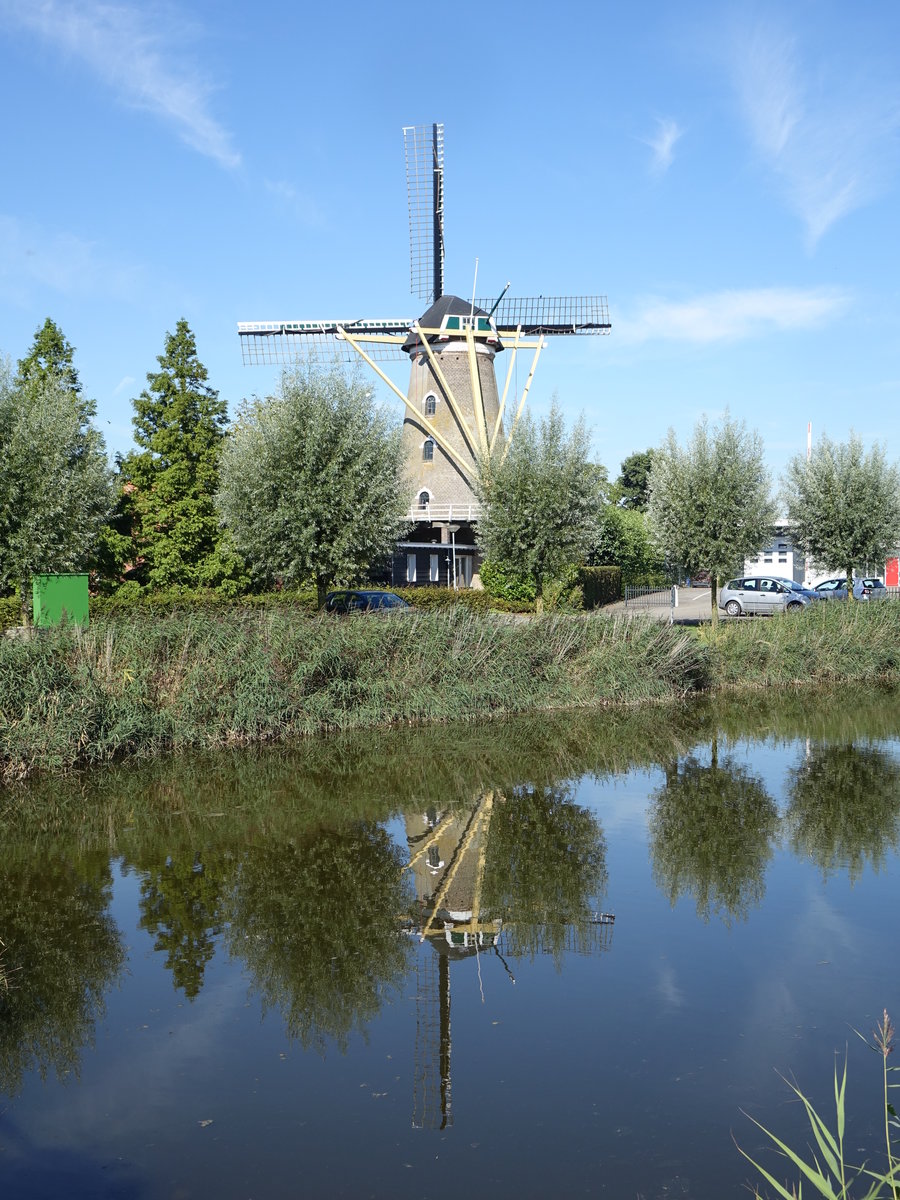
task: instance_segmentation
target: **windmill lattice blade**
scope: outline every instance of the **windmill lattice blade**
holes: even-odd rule
[[[508,336],[520,327],[523,334],[570,335],[605,335],[611,330],[606,296],[554,297],[509,298],[501,301],[493,314],[500,336]],[[489,312],[495,303],[490,299],[478,299],[475,304]]]
[[[402,342],[408,332],[412,320],[399,319],[304,322],[243,322],[238,325],[244,365],[287,365],[309,363],[324,365],[356,361],[357,356],[351,345],[337,336],[337,328],[345,328],[363,343],[367,354],[376,361],[403,359]],[[369,338],[395,335],[398,339],[395,343],[373,342]]]
[[[443,293],[444,245],[443,230],[443,124],[429,126],[411,126],[403,128],[409,210],[411,269],[411,291],[421,299],[428,301],[438,299]]]

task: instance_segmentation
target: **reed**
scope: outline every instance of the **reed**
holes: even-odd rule
[[[819,687],[894,678],[900,665],[900,605],[885,602],[865,605],[825,604],[794,617],[729,623],[716,635],[642,619],[599,615],[528,617],[470,610],[467,606],[345,619],[300,616],[289,608],[180,610],[101,616],[86,630],[73,628],[33,631],[33,637],[0,638],[0,780],[8,782],[40,770],[54,772],[161,752],[292,740],[319,732],[476,719],[518,713],[672,701],[711,692],[813,683]]]
[[[754,1118],[744,1113],[766,1137],[781,1158],[790,1164],[797,1181],[783,1183],[738,1144],[739,1151],[783,1200],[800,1200],[804,1181],[827,1200],[895,1200],[900,1194],[900,1161],[893,1148],[891,1130],[900,1126],[889,1092],[900,1085],[890,1081],[891,1074],[900,1068],[887,1065],[894,1046],[894,1029],[886,1009],[872,1034],[872,1042],[854,1031],[882,1059],[882,1100],[885,1153],[884,1165],[875,1170],[866,1163],[852,1165],[847,1158],[845,1143],[847,1065],[846,1056],[841,1076],[834,1067],[834,1094],[835,1116],[833,1128],[828,1125],[799,1087],[786,1080],[788,1086],[803,1106],[818,1152],[810,1147],[808,1156],[804,1156]],[[754,1187],[754,1197],[762,1200],[762,1193]]]
[[[626,701],[664,700],[685,695],[707,681],[707,652],[690,633],[647,622],[553,616],[526,621],[496,614],[477,614],[458,606],[451,610],[380,617],[298,619],[283,611],[174,612],[150,618],[100,619],[87,630],[62,628],[0,643],[0,767],[6,780],[25,777],[36,769],[55,771],[158,751],[286,740],[318,732],[399,724],[414,724]]]

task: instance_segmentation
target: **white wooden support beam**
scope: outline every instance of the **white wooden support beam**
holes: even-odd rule
[[[339,333],[353,348],[356,352],[404,403],[419,424],[423,426],[434,441],[459,468],[469,483],[473,483],[473,465],[465,461],[434,426],[417,408],[401,390],[362,348],[354,337],[341,328]]]

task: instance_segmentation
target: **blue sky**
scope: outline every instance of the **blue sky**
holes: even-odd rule
[[[840,440],[852,429],[900,459],[898,167],[900,163],[900,4],[882,0],[852,6],[821,0],[774,3],[578,3],[451,6],[269,3],[0,0],[0,100],[6,113],[0,210],[0,353],[17,360],[49,314],[75,346],[77,365],[111,452],[131,446],[131,406],[176,320],[187,317],[213,384],[230,403],[274,388],[274,369],[241,366],[238,320],[418,316],[424,306],[410,295],[402,126],[441,120],[445,124],[446,290],[468,295],[478,257],[478,293],[495,294],[511,279],[511,295],[607,294],[613,328],[609,338],[553,339],[541,360],[531,394],[532,412],[545,412],[554,391],[569,416],[586,412],[598,457],[614,476],[624,455],[660,442],[669,426],[686,439],[700,415],[730,411],[761,432],[775,479],[790,454],[805,450],[807,424]]]

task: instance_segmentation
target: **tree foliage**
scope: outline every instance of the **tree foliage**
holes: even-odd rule
[[[673,906],[682,894],[693,897],[698,914],[706,922],[714,912],[728,925],[735,919],[746,919],[751,908],[761,902],[764,894],[764,877],[778,828],[778,811],[761,780],[730,759],[718,760],[714,744],[711,764],[707,767],[692,756],[667,771],[666,783],[654,793],[649,826],[654,879]]]
[[[798,455],[789,462],[783,482],[783,491],[787,515],[792,524],[792,536],[796,544],[822,569],[842,571],[851,579],[855,568],[866,568],[867,563],[882,563],[900,540],[900,469],[887,461],[884,449],[877,445],[867,454],[858,435],[851,434],[848,443],[834,443],[824,436],[818,441],[808,462],[805,455]]]
[[[507,451],[481,461],[476,487],[482,510],[477,535],[485,557],[499,567],[507,567],[534,580],[538,597],[543,599],[545,584],[561,575],[565,568],[582,561],[592,544],[597,511],[603,501],[606,482],[605,471],[590,461],[590,436],[582,417],[567,434],[561,412],[555,400],[548,415],[538,425],[528,413],[519,423]]]
[[[86,570],[90,566],[99,535],[111,505],[111,478],[102,437],[89,418],[93,407],[84,403],[67,378],[49,370],[45,373],[36,371],[12,378],[9,364],[0,363],[0,593],[24,584],[32,574]]]
[[[540,951],[551,951],[559,963],[571,927],[577,936],[589,938],[593,913],[607,888],[606,843],[600,823],[589,810],[573,802],[573,790],[570,785],[526,786],[515,787],[506,798],[499,794],[494,806],[486,852],[483,899],[485,910],[508,926],[510,953],[533,956]]]
[[[616,482],[616,488],[618,495],[618,503],[627,510],[645,511],[648,502],[650,473],[654,450],[648,449],[644,451],[634,452],[623,460],[620,474]]]
[[[403,938],[398,917],[410,904],[401,875],[402,856],[386,831],[373,823],[359,822],[345,828],[248,848],[243,855],[228,908],[230,952],[244,961],[265,1010],[280,1011],[288,1037],[323,1053],[330,1039],[345,1050],[352,1033],[363,1029],[376,1016],[389,992],[399,985],[409,964],[409,941]]]
[[[824,878],[836,871],[846,870],[851,882],[860,878],[868,862],[877,871],[900,845],[900,767],[893,756],[878,746],[828,743],[819,743],[811,747],[792,778],[785,823],[792,850],[816,863]]]
[[[143,558],[145,579],[153,586],[214,586],[240,571],[222,540],[214,499],[218,478],[218,462],[227,424],[227,405],[207,383],[208,372],[197,356],[195,338],[186,320],[180,319],[174,333],[166,333],[164,353],[158,357],[159,371],[147,373],[148,387],[133,401],[135,438],[138,448],[121,461],[123,483],[117,525],[121,527],[123,517],[131,519],[134,555]]]
[[[596,566],[618,566],[621,570],[623,582],[628,583],[665,572],[665,563],[657,547],[651,539],[645,514],[641,511],[611,504],[602,506],[597,519],[595,541],[589,552],[589,564]]]
[[[92,1043],[97,1019],[104,1014],[105,997],[124,967],[125,951],[120,932],[108,910],[113,886],[107,853],[83,854],[67,851],[36,855],[31,845],[20,848],[6,844],[0,880],[0,922],[8,987],[0,989],[0,1093],[16,1095],[30,1070],[44,1078],[53,1071],[61,1077],[78,1070],[82,1048]]]
[[[368,388],[336,367],[326,373],[310,369],[284,373],[278,395],[244,403],[222,457],[218,507],[226,525],[260,583],[279,581],[292,586],[315,580],[320,603],[333,582],[349,583],[390,553],[402,529],[409,499],[399,428],[385,410],[374,405]]]
[[[681,448],[671,428],[666,441],[653,455],[649,486],[648,517],[652,536],[670,564],[682,565],[692,574],[707,569],[713,577],[711,596],[713,615],[717,616],[716,578],[739,570],[745,558],[755,556],[770,534],[777,513],[770,492],[762,442],[757,432],[749,432],[743,422],[733,421],[727,410],[720,425],[710,428],[707,417],[698,422],[688,445]]]
[[[31,386],[40,388],[52,378],[80,398],[82,391],[81,381],[74,365],[74,348],[68,341],[61,330],[51,318],[47,317],[43,326],[36,331],[32,346],[27,355],[18,361],[18,370],[15,381],[18,386]],[[86,405],[85,417],[95,416],[93,403],[86,401],[81,402]]]

